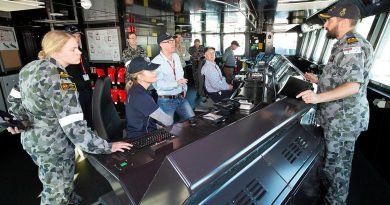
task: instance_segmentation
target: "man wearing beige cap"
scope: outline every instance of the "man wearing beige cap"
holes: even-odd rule
[[[319,14],[320,18],[326,20],[324,27],[327,31],[326,36],[331,39],[337,39],[337,41],[333,46],[330,57],[327,64],[324,68],[322,74],[318,77],[311,73],[306,73],[305,78],[314,83],[318,83],[318,93],[308,90],[299,94],[297,98],[301,97],[307,103],[318,104],[316,120],[324,130],[324,137],[326,148],[325,162],[323,169],[326,178],[327,190],[324,200],[324,204],[346,204],[349,188],[349,184],[355,143],[360,133],[368,128],[369,116],[369,108],[366,95],[369,78],[369,73],[373,59],[373,49],[369,42],[353,30],[360,17],[360,10],[355,4],[338,3],[325,13]]]

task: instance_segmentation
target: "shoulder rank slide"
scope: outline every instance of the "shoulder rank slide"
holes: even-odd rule
[[[352,44],[358,42],[358,40],[354,37],[350,37],[348,38],[347,39],[347,44]]]
[[[61,79],[62,78],[69,78],[72,77],[68,74],[62,71],[59,73]]]
[[[61,90],[67,91],[66,90],[76,91],[77,89],[76,84],[74,83],[62,83],[60,84]]]

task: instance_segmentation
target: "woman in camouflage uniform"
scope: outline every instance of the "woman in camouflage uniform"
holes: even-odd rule
[[[73,178],[75,166],[75,145],[79,146],[84,151],[97,154],[108,153],[130,149],[131,145],[124,142],[109,143],[95,135],[87,125],[78,101],[78,95],[76,86],[71,80],[65,69],[66,65],[79,63],[81,54],[76,40],[72,35],[62,31],[49,31],[42,40],[42,50],[38,55],[40,59],[32,62],[23,67],[19,74],[19,83],[20,91],[15,87],[7,98],[11,104],[9,112],[19,119],[27,122],[29,126],[21,133],[21,140],[23,147],[39,167],[39,178],[44,186],[41,196],[41,204],[77,204],[82,200],[74,192]],[[8,128],[12,134],[20,130]]]

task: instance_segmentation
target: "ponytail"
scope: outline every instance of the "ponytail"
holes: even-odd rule
[[[41,60],[45,58],[46,58],[46,54],[42,49],[40,52],[39,50],[38,57],[40,60]]]
[[[128,92],[134,85],[138,83],[137,79],[138,75],[139,75],[144,71],[139,71],[139,72],[131,74],[129,74],[130,79],[129,80],[126,84],[125,87],[126,91]]]

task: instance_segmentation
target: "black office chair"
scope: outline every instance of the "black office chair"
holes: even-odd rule
[[[208,98],[208,93],[205,87],[205,77],[201,72],[202,68],[206,61],[204,57],[202,57],[201,59],[200,57],[200,62],[198,66],[198,72],[199,86],[197,91],[200,96],[203,97]]]
[[[201,71],[203,66],[206,62],[205,58],[203,57],[202,57],[199,64],[198,71],[199,86],[197,90],[198,94],[203,98],[195,108],[195,111],[198,112],[207,112],[209,111],[211,107],[213,107],[214,102],[208,95],[208,93],[205,86],[205,76],[201,74]]]
[[[99,136],[107,140],[119,139],[123,137],[123,133],[125,121],[121,120],[112,100],[111,95],[111,79],[107,76],[103,76],[97,79],[93,93],[92,102],[92,120],[98,135]]]

